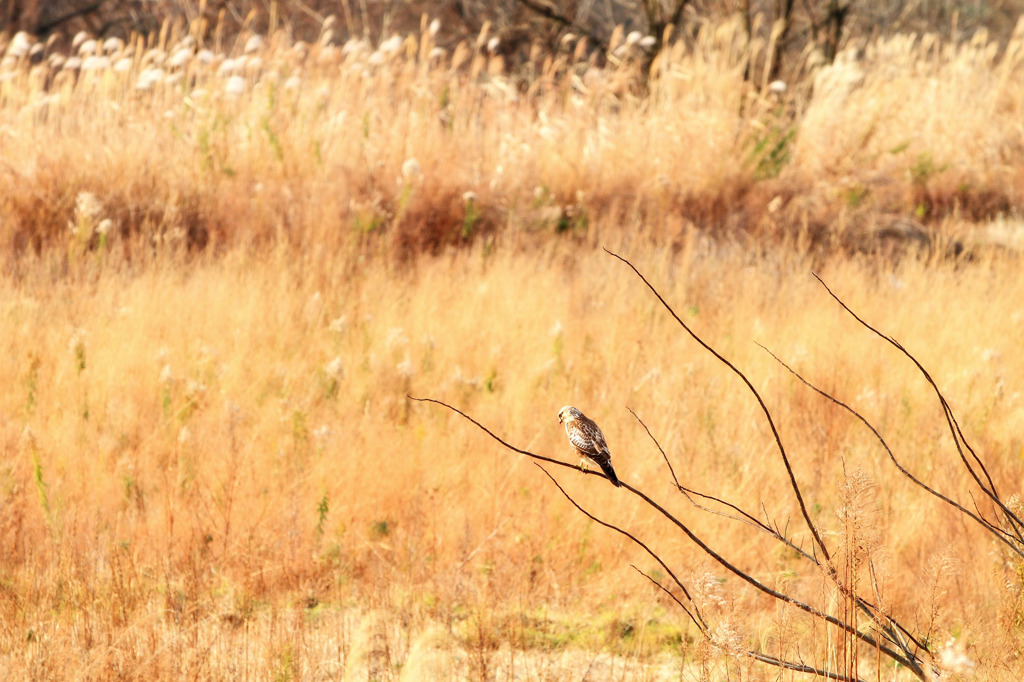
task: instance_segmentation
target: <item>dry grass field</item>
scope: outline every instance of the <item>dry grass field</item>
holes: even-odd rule
[[[645,540],[688,585],[714,631],[707,641],[669,597],[629,566],[665,579],[650,555],[578,512],[538,468],[445,408],[407,397],[435,397],[463,410],[518,447],[575,464],[556,413],[572,403],[603,425],[620,478],[663,504],[708,544],[758,581],[839,615],[844,600],[807,561],[746,525],[701,511],[677,491],[660,453],[629,408],[652,430],[685,486],[726,499],[779,526],[802,549],[812,547],[767,423],[743,382],[686,335],[635,275],[600,246],[628,256],[694,331],[745,372],[772,411],[812,517],[835,556],[855,557],[863,592],[928,646],[941,679],[1015,680],[1024,675],[1024,565],[987,531],[902,477],[865,427],[800,383],[757,344],[870,419],[908,470],[967,507],[997,518],[961,464],[935,394],[910,362],[848,316],[811,275],[814,271],[857,313],[904,344],[931,373],[1012,510],[1024,475],[1024,280],[1016,251],[1024,176],[1024,36],[1001,51],[983,39],[955,46],[927,37],[880,41],[825,68],[808,56],[805,76],[780,92],[743,82],[747,47],[728,24],[667,50],[641,88],[625,41],[620,63],[599,69],[567,51],[512,70],[487,54],[487,36],[450,54],[435,51],[426,21],[421,34],[376,46],[290,45],[283,34],[225,45],[174,29],[127,46],[86,44],[76,69],[58,55],[33,65],[10,39],[0,79],[0,325],[0,669],[6,679],[687,680],[810,679],[743,656],[752,649],[871,681],[914,678],[865,645],[851,650],[839,631],[750,589],[627,491],[569,469],[545,467],[583,507]]]

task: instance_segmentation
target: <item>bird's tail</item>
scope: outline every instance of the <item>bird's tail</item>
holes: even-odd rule
[[[619,487],[621,486],[620,482],[611,464],[610,458],[606,457],[596,461],[606,476],[614,486]]]

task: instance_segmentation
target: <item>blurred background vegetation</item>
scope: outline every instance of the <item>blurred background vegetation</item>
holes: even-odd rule
[[[585,37],[591,58],[599,62],[616,59],[616,49],[622,49],[622,36],[648,37],[643,46],[652,60],[668,37],[695,40],[701,27],[739,16],[752,45],[767,43],[771,49],[758,52],[749,69],[783,79],[808,62],[828,63],[844,48],[859,46],[872,39],[903,33],[932,33],[956,43],[983,32],[984,38],[1003,45],[1011,37],[1024,7],[1024,0],[1003,0],[994,2],[939,0],[584,0],[298,0],[276,2],[269,0],[192,1],[188,0],[3,0],[0,4],[0,31],[11,33],[21,30],[60,42],[82,30],[101,38],[155,34],[165,23],[205,21],[223,31],[217,38],[230,40],[246,31],[267,34],[283,28],[297,41],[323,41],[323,23],[333,14],[330,39],[342,43],[354,37],[379,42],[394,34],[407,34],[418,28],[424,15],[441,21],[436,43],[446,48],[479,35],[486,25],[495,40],[494,48],[513,67],[527,62],[530,50],[538,45],[556,52],[568,34]]]

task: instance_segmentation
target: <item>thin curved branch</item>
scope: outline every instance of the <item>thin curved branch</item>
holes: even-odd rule
[[[666,453],[644,422],[633,410],[626,407],[644,428],[661,453],[669,467],[679,491],[699,510],[748,525],[768,535],[794,551],[817,567],[822,568],[818,559],[790,540],[786,536],[777,526],[773,528],[731,502],[687,488],[678,483]],[[879,614],[901,631],[920,649],[926,648],[904,628],[894,621],[880,608],[855,594],[849,594],[855,599],[859,609],[875,622],[882,623]],[[883,627],[879,630],[889,641],[898,646],[909,656],[914,655],[906,645],[903,638]],[[693,495],[710,500],[734,510],[740,516],[735,516],[703,505],[694,500]],[[844,594],[850,593],[847,589],[837,581],[837,585]],[[762,510],[770,521],[767,511],[762,504]]]
[[[748,525],[780,542],[821,569],[821,562],[814,556],[787,538],[777,527],[773,527],[761,521],[736,505],[725,500],[687,488],[681,486],[681,491],[696,508],[707,513],[719,516]],[[691,495],[710,500],[734,510],[740,516],[735,516],[703,505],[692,499]]]
[[[777,600],[791,605],[809,614],[842,630],[872,647],[876,647],[891,659],[913,671],[918,678],[924,679],[921,660],[914,655],[904,655],[872,637],[859,631],[856,627],[784,593],[767,586],[728,561],[714,550],[677,518],[643,492],[620,479],[620,489],[627,490],[640,498],[680,530],[706,554],[728,571],[761,592]],[[540,460],[577,470],[577,468],[563,462],[539,455],[511,445],[496,435],[477,421],[456,408],[439,400],[426,398],[419,399],[410,397],[412,400],[435,403],[458,413],[510,450]],[[592,516],[598,523],[604,523]]]
[[[823,678],[837,680],[841,682],[863,682],[860,678],[851,677],[815,668],[799,662],[788,661],[774,656],[751,650],[744,650],[744,654],[761,662],[778,667],[814,675]],[[682,607],[682,604],[674,594],[653,578],[631,563],[632,568]],[[707,640],[712,641],[708,629],[700,628],[701,633]]]
[[[643,421],[632,409],[627,406],[626,408],[643,427],[660,452],[670,472],[676,487],[681,490],[683,490],[676,475],[673,467],[665,451],[647,426]]]
[[[861,678],[857,677],[852,677],[838,673],[819,669],[805,664],[787,661],[769,655],[751,651],[747,651],[747,655],[760,662],[791,670],[841,682],[863,682]]]
[[[1024,553],[1015,545],[1007,539],[1007,533],[982,517],[980,510],[976,514],[919,480],[900,463],[886,441],[870,421],[849,405],[816,386],[787,364],[761,343],[754,342],[806,386],[831,402],[847,411],[864,425],[874,436],[898,470],[911,481],[926,491],[974,520],[987,530],[991,532],[1012,551],[1024,558]],[[866,607],[878,610],[892,626],[900,631],[920,649],[926,648],[922,643],[883,611],[857,597],[860,607],[871,616]],[[909,654],[909,649],[900,637],[891,636],[890,640]]]
[[[643,427],[661,454],[672,476],[676,488],[697,508],[705,512],[749,525],[780,540],[805,557],[813,561],[816,565],[820,565],[816,558],[806,552],[781,535],[773,528],[730,502],[688,488],[680,484],[669,459],[664,449],[645,423],[628,405],[626,408]],[[692,496],[696,496],[711,500],[736,511],[741,516],[735,516],[702,505],[696,502]]]
[[[934,391],[942,407],[947,424],[962,462],[969,473],[986,495],[1002,511],[1013,531],[1015,537],[1023,543],[1024,522],[1001,499],[994,483],[985,465],[966,439],[950,406],[931,375],[917,359],[897,341],[871,325],[858,315],[836,295],[816,273],[812,273],[833,299],[858,322],[877,336],[897,349],[913,363]],[[966,448],[984,476],[985,482],[974,469],[963,449]]]
[[[680,485],[680,492],[698,509],[707,513],[719,516],[745,524],[773,536],[779,535],[777,529],[760,520],[744,510],[737,505],[712,495],[703,493]],[[703,505],[692,498],[699,497],[722,505],[735,511],[739,516],[735,516]],[[794,545],[791,546],[802,554],[818,563],[813,557]],[[763,505],[761,510],[765,511]]]
[[[414,401],[435,403],[455,412],[475,425],[504,446],[511,450],[534,459],[565,467],[589,475],[595,475],[603,479],[608,479],[601,471],[592,471],[566,462],[530,452],[516,447],[505,441],[479,422],[457,408],[442,401],[430,398],[417,398],[407,394],[407,398]]]
[[[707,628],[706,622],[689,592],[681,581],[662,559],[642,541],[627,531],[612,524],[596,517],[590,513],[580,505],[567,493],[553,476],[540,464],[536,464],[554,484],[568,501],[592,521],[602,526],[615,531],[621,534],[646,551],[667,573],[684,594],[692,606],[693,613],[677,599],[676,600],[697,627],[703,630]]]
[[[657,561],[661,566],[667,570],[675,583],[681,587],[695,610],[696,610],[696,604],[693,599],[662,559],[658,556],[639,540],[628,532],[619,527],[598,518],[582,507],[578,502],[573,499],[550,473],[539,464],[537,466],[545,473],[558,488],[561,493],[570,504],[581,512],[588,518],[606,527],[619,532],[641,547]],[[767,654],[749,650],[744,653],[758,660],[762,663],[768,664],[789,670],[793,670],[806,673],[819,672],[815,669],[805,665],[796,663]],[[684,607],[683,609],[700,631],[708,638],[708,625],[701,615],[699,624],[694,618],[692,614]],[[822,672],[821,675],[833,680],[845,680],[848,682],[857,682],[860,678],[852,678],[832,673],[826,673]],[[834,624],[847,630],[850,634],[857,635],[850,627],[834,618]],[[790,603],[800,607],[801,603],[781,593],[775,593]],[[744,573],[737,572],[737,568],[731,570],[741,578],[745,577]],[[638,491],[632,491],[636,494],[646,499],[644,495]],[[646,574],[635,566],[633,567],[647,578]],[[665,588],[656,583],[654,584],[663,589]],[[884,646],[880,647],[884,650],[888,648]],[[687,529],[687,534],[692,536]],[[707,552],[710,551],[701,547]],[[675,602],[679,603],[678,598]]]
[[[678,315],[657,290],[631,262],[604,247],[605,252],[626,264],[646,285],[671,315],[695,341],[736,374],[743,382],[755,398],[764,414],[772,433],[790,480],[790,484],[804,520],[817,546],[823,555],[830,571],[838,575],[831,563],[831,556],[826,546],[809,514],[786,451],[771,414],[760,394],[743,372],[697,335]]]
[[[630,261],[604,247],[605,252],[626,264],[639,277],[671,315],[686,332],[706,350],[735,373],[741,379],[757,401],[765,416],[788,474],[793,492],[805,522],[824,558],[826,572],[842,592],[847,593],[849,589],[841,583],[837,569],[832,563],[830,554],[809,514],[782,440],[769,410],[759,393],[744,373],[696,334],[679,316],[657,290]],[[821,565],[817,558],[799,549],[782,535],[755,521],[755,525],[799,552],[817,565]],[[705,546],[673,517],[663,512],[708,553],[732,570],[731,566]],[[904,648],[907,657],[905,665],[919,675],[923,675],[923,670],[912,661],[917,661],[916,655]],[[853,595],[861,609],[867,611],[871,605],[860,597]],[[891,656],[896,653],[887,647],[871,642]],[[770,593],[774,591],[754,581],[752,583]],[[746,580],[748,576],[737,571],[733,571],[740,577]],[[739,512],[752,519],[753,517],[733,506]],[[860,633],[852,631],[853,636],[860,637]],[[643,495],[651,505],[658,506]]]
[[[907,657],[886,646],[848,624],[792,597],[767,586],[735,566],[716,552],[684,524],[644,493],[623,483],[624,487],[640,497],[650,506],[655,509],[678,528],[705,553],[727,570],[763,593],[775,599],[789,604],[835,626],[871,646],[877,647],[892,659],[914,671],[918,676],[923,678],[923,671],[916,657]]]
[[[686,608],[678,598],[678,597],[660,583],[633,564],[631,562],[630,567],[644,577],[661,590],[671,599],[677,603],[677,605],[686,610]],[[707,632],[707,626],[695,622],[699,630],[704,634]]]
[[[910,650],[907,640],[911,642],[920,650],[927,650],[927,646],[919,640],[903,626],[889,615],[884,608],[879,607],[876,614],[869,614],[880,628],[883,634],[896,645],[909,654]],[[878,582],[877,574],[873,560],[869,560],[868,564],[872,587],[874,593],[879,604],[883,603]],[[885,621],[884,626],[878,614],[884,617]]]
[[[769,349],[761,344],[756,343],[779,364],[806,386],[834,404],[844,409],[860,422],[872,433],[896,468],[909,480],[930,494],[973,520],[983,528],[991,533],[1001,542],[1019,557],[1024,558],[1024,547],[1013,541],[1013,537],[1008,532],[984,518],[981,511],[975,502],[976,513],[925,483],[904,467],[878,430],[860,413],[855,408],[816,386],[782,360]]]

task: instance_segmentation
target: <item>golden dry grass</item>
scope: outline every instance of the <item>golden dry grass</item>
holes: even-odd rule
[[[466,409],[516,444],[571,460],[554,415],[563,403],[576,403],[602,420],[623,479],[651,491],[762,581],[814,581],[799,564],[742,528],[704,518],[672,493],[661,457],[624,407],[633,407],[656,433],[688,485],[755,507],[762,502],[805,543],[766,429],[738,382],[678,332],[625,268],[604,254],[553,247],[535,255],[469,253],[420,262],[407,273],[374,264],[355,275],[281,253],[105,274],[94,281],[5,280],[3,531],[3,649],[7,669],[43,677],[70,669],[89,677],[269,675],[289,656],[302,675],[354,664],[357,615],[376,608],[390,667],[406,661],[416,639],[436,627],[471,650],[475,639],[563,656],[573,642],[645,661],[656,653],[694,660],[693,634],[681,651],[666,644],[687,631],[684,621],[627,566],[653,567],[638,550],[580,517],[534,467],[437,407],[409,404],[406,393],[439,397]],[[910,368],[837,311],[798,258],[774,256],[747,265],[744,255],[701,243],[675,256],[643,249],[634,257],[692,324],[749,373],[775,412],[818,520],[834,532],[844,470],[867,476],[880,541],[876,552],[890,609],[909,622],[926,622],[935,608],[932,638],[961,637],[980,666],[998,680],[1017,640],[1014,569],[987,538],[902,480],[859,426],[803,389],[752,343],[759,341],[875,421],[908,467],[966,501],[968,490],[931,395]],[[1002,486],[1011,492],[1021,477],[1019,310],[1022,290],[1013,260],[978,264],[966,269],[911,263],[885,275],[840,258],[821,273],[849,302],[908,345],[933,372]],[[579,500],[660,547],[685,576],[719,572],[681,537],[603,481],[569,474],[558,475]],[[728,579],[722,601],[746,637],[772,638],[777,612]],[[455,649],[446,645],[445,674],[460,675]],[[650,639],[616,637],[620,620]],[[934,599],[922,583],[941,570]],[[823,646],[825,634],[810,632],[810,643]]]
[[[747,94],[734,30],[727,25],[667,54],[648,96],[629,94],[629,68],[608,72],[542,60],[520,89],[473,51],[431,62],[429,32],[375,64],[369,49],[346,58],[316,46],[304,62],[282,44],[244,77],[245,93],[231,96],[213,68],[193,64],[185,84],[135,89],[146,59],[140,46],[129,72],[62,74],[43,92],[26,69],[0,83],[5,256],[0,408],[0,665],[12,678],[139,679],[557,679],[589,673],[598,679],[774,679],[775,671],[729,655],[731,646],[760,648],[838,671],[837,635],[751,593],[630,497],[594,477],[554,472],[576,499],[652,543],[697,590],[721,637],[715,650],[629,564],[654,571],[649,557],[578,514],[534,466],[442,408],[408,401],[407,394],[440,398],[463,408],[520,447],[573,461],[556,420],[557,408],[572,402],[602,423],[621,478],[659,498],[743,569],[834,610],[840,607],[806,567],[745,527],[702,514],[673,492],[661,457],[626,406],[652,427],[686,484],[768,514],[808,545],[767,428],[741,383],[682,333],[627,268],[594,247],[604,244],[630,256],[698,332],[747,372],[777,417],[806,496],[832,547],[848,545],[841,522],[857,510],[861,543],[876,563],[885,607],[935,645],[967,653],[980,680],[1020,677],[1021,571],[987,536],[901,478],[861,426],[805,389],[754,344],[756,340],[875,422],[906,466],[969,506],[972,487],[957,464],[936,400],[909,364],[849,320],[810,275],[812,267],[856,310],[906,344],[932,372],[1007,497],[1022,478],[1022,282],[1016,255],[984,252],[959,264],[921,256],[896,262],[805,247],[842,241],[843,230],[918,209],[950,238],[997,205],[1013,208],[1020,180],[1017,48],[986,60],[987,47],[872,45],[859,78],[830,86],[850,65],[817,72],[778,103]],[[799,129],[786,162],[750,151],[792,125]],[[708,237],[736,226],[766,239],[745,243]],[[862,654],[862,676],[904,679]],[[879,97],[922,106],[879,117]],[[949,110],[970,91],[987,116]]]

